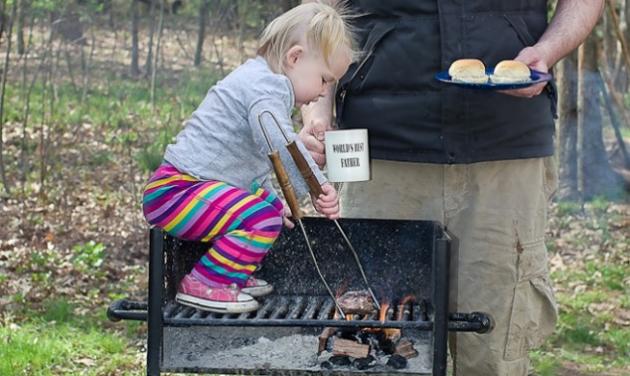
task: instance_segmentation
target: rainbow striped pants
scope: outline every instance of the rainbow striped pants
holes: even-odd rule
[[[171,235],[186,240],[207,242],[211,243],[209,249],[194,266],[192,272],[194,276],[209,285],[236,283],[239,287],[243,287],[251,274],[257,269],[279,234],[282,226],[283,203],[273,194],[257,186],[252,187],[252,193],[219,181],[201,181],[180,172],[170,164],[164,162],[152,176],[145,188],[143,200],[144,215],[150,224],[163,229]]]

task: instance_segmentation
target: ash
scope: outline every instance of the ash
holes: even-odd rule
[[[316,337],[300,335],[297,334],[278,338],[273,340],[266,337],[260,337],[256,343],[251,345],[217,352],[214,356],[219,363],[228,362],[232,362],[232,366],[236,366],[244,368],[269,368],[292,369],[319,369],[319,364],[316,350],[318,343]]]
[[[163,371],[177,371],[221,373],[228,374],[293,374],[300,371],[311,372],[322,372],[321,364],[330,358],[331,354],[326,352],[318,356],[318,338],[322,328],[302,328],[298,331],[294,328],[277,327],[273,328],[256,328],[246,327],[237,329],[222,327],[164,327]],[[431,374],[431,352],[430,337],[414,339],[416,348],[420,355],[409,360],[407,368],[395,371],[386,364],[388,357],[382,357],[376,366],[360,372],[350,366],[336,366],[334,370],[352,373],[390,374],[394,372],[399,373]]]

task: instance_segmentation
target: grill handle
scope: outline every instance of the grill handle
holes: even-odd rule
[[[449,314],[449,318],[448,327],[449,331],[474,332],[481,333],[479,334],[487,333],[493,330],[494,326],[494,319],[489,315],[482,312],[473,312],[471,313],[453,313]]]
[[[107,310],[107,316],[110,321],[117,322],[121,320],[128,320],[147,321],[147,309],[148,307],[146,302],[131,301],[126,299],[118,300],[111,303]]]

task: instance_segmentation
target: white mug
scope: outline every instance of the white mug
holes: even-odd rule
[[[370,166],[368,138],[368,133],[367,129],[346,129],[342,130],[325,131],[325,147],[327,171],[328,180],[332,182],[348,182],[365,181],[370,180]]]

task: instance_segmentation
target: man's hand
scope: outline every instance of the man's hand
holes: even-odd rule
[[[334,93],[334,86],[330,85],[328,92],[316,101],[308,105],[302,105],[301,110],[303,123],[303,127],[299,133],[300,140],[302,141],[314,160],[321,169],[325,166],[326,162],[325,158],[324,133],[326,131],[332,129],[332,113]]]
[[[318,212],[324,215],[329,219],[333,220],[339,218],[339,202],[337,193],[334,187],[329,183],[325,183],[321,186],[323,193],[318,196],[320,197],[314,198],[313,202],[315,207]]]
[[[548,73],[549,67],[543,54],[540,48],[533,46],[531,47],[527,47],[521,51],[514,60],[520,61],[527,65],[530,68],[541,72]],[[503,93],[519,97],[531,98],[540,94],[543,90],[547,83],[546,82],[538,84],[532,86],[520,89],[502,91]]]
[[[310,117],[304,117],[304,125],[299,134],[300,139],[304,144],[304,145],[311,154],[314,160],[321,169],[326,165],[325,153],[324,138],[325,131],[331,128],[331,119],[326,119],[319,117],[312,116]]]

